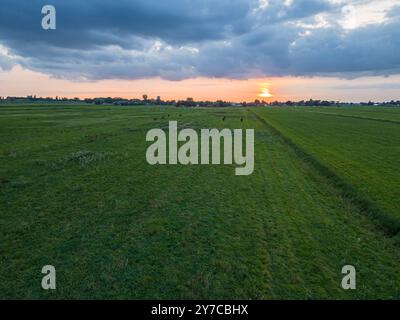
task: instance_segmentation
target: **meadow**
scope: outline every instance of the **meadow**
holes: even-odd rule
[[[0,111],[0,298],[45,299],[374,299],[400,299],[399,200],[400,110],[393,108],[217,108],[191,109],[152,106],[134,107],[78,105],[3,105]],[[179,126],[199,130],[203,128],[255,129],[255,170],[251,176],[234,176],[235,165],[205,166],[164,165],[151,167],[146,161],[146,132],[154,128],[167,128],[170,120],[178,121]],[[41,287],[43,265],[55,265],[57,272],[57,291],[44,291]],[[354,265],[357,270],[357,290],[343,291],[341,270],[344,265]]]
[[[393,235],[400,232],[400,175],[398,168],[400,155],[400,132],[399,109],[394,108],[327,108],[301,108],[300,110],[296,109],[279,110],[273,109],[260,113],[270,124],[305,153],[327,169],[339,182],[353,198],[357,197],[364,205],[364,210],[374,218]]]

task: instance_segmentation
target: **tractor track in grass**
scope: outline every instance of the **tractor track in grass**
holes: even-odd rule
[[[288,137],[272,124],[252,110],[249,110],[256,120],[264,124],[268,128],[294,151],[300,160],[309,164],[320,174],[328,179],[336,189],[337,188],[343,198],[348,199],[362,213],[368,216],[389,237],[394,237],[400,235],[400,221],[397,219],[390,216],[379,207],[350,183],[342,178],[333,170],[324,164],[314,156],[310,154]]]

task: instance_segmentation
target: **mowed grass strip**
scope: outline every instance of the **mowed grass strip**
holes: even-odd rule
[[[398,168],[400,153],[400,128],[398,124],[371,120],[340,117],[335,117],[288,108],[278,109],[273,108],[255,111],[266,121],[317,161],[334,173],[345,186],[350,195],[358,197],[360,203],[364,202],[366,211],[373,211],[382,224],[394,234],[400,231],[400,206],[397,200],[400,195],[400,176]]]
[[[0,298],[54,299],[77,298],[160,298],[306,299],[315,298],[400,298],[399,249],[312,167],[301,161],[293,150],[244,109],[181,109],[150,107],[89,107],[65,106],[63,110],[51,108],[24,111],[24,106],[13,109],[20,117],[8,117],[0,112],[1,185],[0,190]],[[256,156],[255,173],[247,177],[234,176],[234,166],[149,166],[145,159],[146,144],[145,137],[147,129],[168,126],[168,120],[177,120],[182,127],[204,128],[256,128],[255,152]],[[346,264],[352,264],[358,269],[358,290],[349,292],[341,289],[341,268]],[[41,267],[49,263],[57,268],[57,291],[47,293],[41,289]]]
[[[400,124],[400,112],[395,112],[399,109],[394,107],[389,108],[379,107],[375,107],[375,111],[365,107],[324,107],[296,107],[296,111],[304,112],[317,113],[337,117],[343,117],[374,121],[394,123],[395,124]],[[365,108],[366,110],[362,110]]]
[[[398,107],[388,107],[376,106],[372,107],[368,106],[346,106],[344,107],[296,107],[296,110],[321,113],[351,117],[381,121],[395,122],[396,123],[400,122],[400,111]]]

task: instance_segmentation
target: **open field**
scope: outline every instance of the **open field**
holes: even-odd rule
[[[376,218],[395,235],[400,231],[400,175],[399,169],[400,149],[400,122],[393,122],[400,114],[400,110],[393,108],[371,109],[373,108],[333,108],[321,114],[320,108],[304,108],[294,113],[293,109],[278,110],[273,108],[259,113],[270,124],[317,161],[327,168],[361,198],[366,200],[377,211]],[[370,114],[368,118],[361,118],[366,114]]]
[[[400,147],[400,110],[368,108],[182,109],[163,107],[65,106],[36,106],[0,106],[0,298],[51,299],[74,298],[160,298],[304,299],[325,299],[400,298],[400,267],[399,214],[400,176],[398,169]],[[151,129],[168,127],[168,120],[177,120],[180,127],[203,128],[255,128],[255,170],[252,176],[234,176],[234,166],[150,166],[146,161],[146,132]],[[46,292],[41,289],[41,267],[50,264],[57,268],[57,291]],[[357,291],[343,291],[341,269],[347,263],[357,268]]]

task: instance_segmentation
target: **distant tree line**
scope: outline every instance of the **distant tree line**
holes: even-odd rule
[[[129,99],[117,97],[101,97],[81,99],[77,97],[73,98],[59,97],[38,97],[35,95],[29,95],[25,97],[0,97],[0,102],[21,102],[19,103],[40,102],[55,103],[60,102],[81,103],[97,105],[117,105],[121,106],[158,105],[167,105],[181,107],[266,107],[270,106],[275,107],[298,106],[316,107],[325,106],[323,107],[336,106],[389,106],[400,107],[400,100],[394,100],[383,102],[373,102],[373,101],[354,103],[355,102],[348,102],[321,100],[313,100],[315,99],[296,101],[288,101],[284,102],[280,101],[268,102],[256,99],[254,102],[241,102],[239,103],[220,100],[214,101],[196,101],[190,97],[185,100],[162,100],[160,96],[155,99],[150,98],[144,94],[141,99]]]

